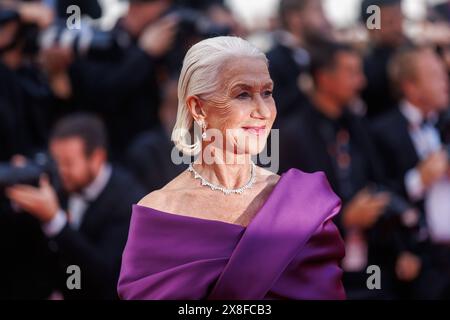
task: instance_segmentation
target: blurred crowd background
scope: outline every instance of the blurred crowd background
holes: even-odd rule
[[[275,128],[280,130],[279,152],[280,167],[279,174],[293,167],[309,172],[324,171],[343,204],[337,223],[346,245],[344,283],[349,299],[450,299],[450,113],[449,108],[450,36],[450,1],[414,1],[420,10],[411,12],[411,0],[281,0],[277,1],[165,0],[70,0],[32,1],[0,0],[0,253],[0,299],[117,299],[116,288],[122,252],[126,241],[132,204],[151,191],[160,188],[187,167],[171,162],[172,145],[170,136],[177,112],[177,80],[183,57],[191,45],[205,38],[222,35],[236,35],[250,40],[268,54],[278,113]],[[75,264],[81,268],[81,290],[68,290],[66,268]],[[69,30],[66,23],[74,11],[66,11],[73,4],[82,10],[81,28]],[[367,287],[367,267],[371,265],[380,266],[381,276],[373,291]],[[380,9],[379,21],[373,20],[374,12],[367,9],[376,4]]]

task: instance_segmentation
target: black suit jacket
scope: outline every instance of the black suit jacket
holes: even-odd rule
[[[274,98],[277,104],[278,118],[282,120],[297,109],[298,109],[307,102],[307,95],[299,89],[298,82],[299,76],[309,70],[309,65],[300,66],[294,59],[292,49],[278,43],[267,53],[267,55],[269,62],[269,69],[271,77],[274,82]]]
[[[343,117],[347,123],[347,128],[350,134],[350,143],[353,147],[358,149],[359,157],[354,160],[358,162],[352,177],[355,193],[349,197],[343,197],[338,183],[337,172],[332,159],[327,149],[327,145],[320,128],[322,115],[312,105],[308,105],[300,111],[282,123],[280,131],[280,155],[281,173],[293,167],[309,172],[324,171],[334,191],[341,197],[343,209],[356,193],[368,185],[375,184],[386,186],[386,179],[371,139],[366,120],[348,111],[344,113]],[[399,253],[403,251],[406,246],[404,237],[402,232],[398,232],[396,227],[399,222],[395,219],[391,219],[392,215],[384,215],[366,234],[369,247],[368,263],[382,265],[386,281],[392,277],[395,260]],[[338,215],[335,221],[344,237],[347,231],[343,226],[340,220],[342,216]],[[386,287],[381,294],[385,294],[391,289]],[[352,285],[347,284],[348,290],[352,290]],[[359,284],[356,289],[360,290],[363,285]]]
[[[398,107],[394,107],[391,111],[374,121],[371,127],[371,131],[372,137],[381,159],[387,176],[392,186],[401,194],[406,198],[408,197],[404,183],[404,178],[407,171],[415,167],[420,162],[419,157],[409,134],[409,125],[407,120],[403,115]]]
[[[33,66],[22,67],[17,70],[11,70],[0,62],[0,161],[9,161],[11,157],[16,154],[21,154],[27,156],[32,156],[35,152],[45,150],[50,120],[50,111],[53,106],[54,101],[49,88],[43,79],[39,71]]]
[[[408,237],[408,246],[410,250],[418,252],[423,251],[423,244],[427,242],[427,237],[420,236],[419,230],[426,231],[426,218],[424,210],[424,200],[414,201],[410,199],[406,189],[405,180],[405,175],[409,170],[414,168],[419,164],[420,160],[409,133],[409,125],[408,121],[397,106],[393,108],[390,112],[382,116],[372,123],[371,130],[372,136],[384,167],[390,186],[416,207],[421,213],[421,215],[418,227],[410,230]]]
[[[372,134],[375,142],[383,161],[388,176],[393,186],[407,198],[407,194],[404,179],[406,172],[419,164],[420,160],[408,131],[408,122],[397,106],[388,113],[376,120],[372,126]],[[408,244],[408,250],[414,252],[420,256],[422,261],[421,273],[419,277],[412,283],[414,291],[410,290],[417,298],[437,299],[448,298],[450,293],[450,273],[449,271],[450,259],[449,251],[447,246],[434,245],[427,236],[427,231],[426,218],[424,212],[424,201],[422,200],[414,203],[418,209],[422,212],[421,219],[418,228],[411,229],[406,237]]]
[[[367,80],[367,84],[362,93],[362,97],[367,106],[367,111],[368,117],[373,118],[378,116],[388,111],[398,102],[391,89],[391,83],[388,76],[388,63],[395,52],[395,48],[380,46],[373,48],[365,58],[364,61],[364,69]]]
[[[124,172],[115,168],[107,185],[97,199],[90,204],[84,216],[79,230],[75,230],[68,223],[59,234],[50,240],[50,245],[56,252],[59,273],[56,281],[66,299],[112,299],[117,298],[116,287],[120,269],[122,252],[126,242],[128,232],[131,209],[131,205],[137,202],[145,193],[133,178]],[[81,270],[81,290],[68,290],[66,285],[67,275],[66,270],[69,265],[78,265]]]
[[[337,194],[341,194],[339,187],[336,173],[331,156],[328,152],[325,140],[321,131],[320,114],[312,104],[308,104],[301,110],[292,115],[281,124],[280,131],[280,168],[282,172],[294,167],[308,172],[321,171],[325,172],[331,185]],[[359,151],[362,157],[363,167],[358,174],[354,175],[354,184],[357,185],[357,189],[365,187],[368,182],[372,182],[381,183],[385,182],[384,172],[381,167],[367,128],[366,120],[346,110],[343,116],[347,121],[352,143]],[[349,199],[343,199],[344,202]]]
[[[0,273],[2,277],[0,288],[0,300],[16,300],[27,299],[38,300],[47,299],[51,293],[54,286],[54,275],[56,274],[54,254],[48,249],[48,240],[43,233],[39,221],[27,213],[22,213],[14,212],[4,199],[0,211],[0,250],[2,257],[0,265]]]

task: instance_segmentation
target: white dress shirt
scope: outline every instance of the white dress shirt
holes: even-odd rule
[[[409,134],[413,143],[413,145],[420,159],[424,160],[431,154],[438,151],[442,148],[442,144],[438,130],[432,125],[427,123],[423,125],[424,117],[419,109],[407,101],[403,101],[400,106],[400,110],[407,120],[409,124]],[[407,172],[405,179],[405,184],[408,195],[414,201],[418,201],[424,199],[426,191],[421,179],[420,174],[415,167]],[[436,117],[431,114],[429,122],[435,122]]]
[[[80,227],[87,209],[89,206],[89,202],[94,201],[102,193],[109,181],[112,173],[112,167],[108,164],[104,164],[99,173],[95,179],[79,194],[73,194],[69,196],[68,203],[68,210],[70,218],[63,210],[60,210],[52,220],[42,225],[44,233],[49,237],[54,237],[60,233],[68,222],[72,228],[77,229]]]
[[[426,190],[417,169],[413,168],[406,173],[405,180],[406,189],[410,198],[415,201],[424,200],[426,217],[429,233],[434,242],[450,242],[450,181],[447,177],[439,180]],[[433,125],[437,118],[435,115],[431,115],[428,122],[422,125],[424,118],[420,110],[409,102],[403,102],[400,107],[400,110],[407,119],[409,124],[409,133],[416,151],[421,160],[426,159],[430,154],[441,150],[442,144],[438,130]]]

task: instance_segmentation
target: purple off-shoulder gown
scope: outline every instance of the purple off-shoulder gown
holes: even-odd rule
[[[269,299],[345,299],[345,292],[341,281],[342,271],[339,264],[344,255],[343,241],[332,219],[340,210],[340,199],[333,193],[323,173],[308,174],[296,169],[291,169],[283,174],[267,200],[249,225],[245,227],[229,223],[172,214],[134,204],[128,240],[124,253],[118,287],[119,296],[123,299],[189,299],[240,299],[252,300]]]

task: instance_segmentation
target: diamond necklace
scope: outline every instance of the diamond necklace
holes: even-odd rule
[[[228,189],[218,185],[216,185],[208,181],[197,172],[193,167],[192,163],[189,164],[189,166],[188,171],[194,173],[194,178],[196,179],[200,179],[203,186],[208,186],[213,190],[219,190],[223,192],[224,194],[228,195],[232,193],[238,194],[242,194],[244,190],[251,188],[254,183],[256,179],[256,172],[255,168],[256,166],[252,160],[251,162],[251,176],[248,182],[243,186],[239,188],[235,189]]]

